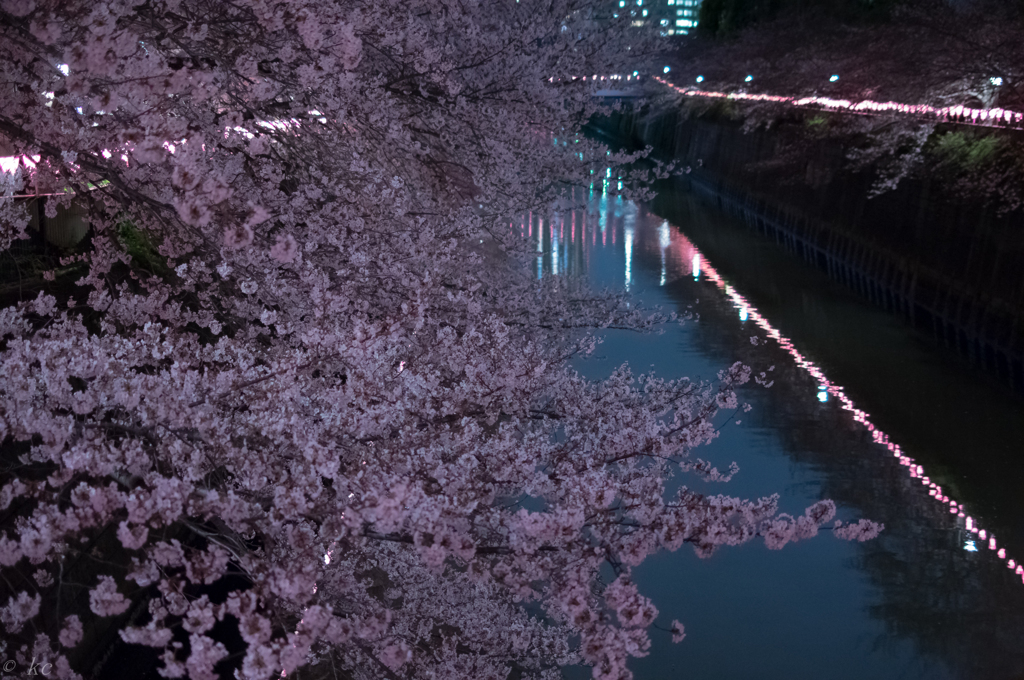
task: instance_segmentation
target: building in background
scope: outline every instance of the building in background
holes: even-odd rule
[[[702,0],[614,0],[618,6],[617,14],[627,12],[633,17],[634,26],[656,25],[661,28],[663,35],[684,35],[689,33],[697,26],[699,7]]]
[[[696,28],[698,24],[698,18],[699,8],[702,0],[662,0],[668,4],[670,10],[674,8],[674,14],[668,34],[687,34]]]

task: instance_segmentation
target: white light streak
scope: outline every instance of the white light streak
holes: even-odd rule
[[[870,100],[854,101],[815,96],[803,97],[784,96],[760,93],[710,91],[676,86],[661,78],[656,78],[659,82],[686,96],[733,99],[744,101],[781,103],[803,108],[853,113],[863,115],[884,114],[898,114],[961,124],[1006,127],[1024,130],[1024,113],[997,107],[990,109],[977,109],[963,106],[935,107],[924,104],[905,104],[891,101],[881,102]],[[833,76],[837,81],[839,76]]]

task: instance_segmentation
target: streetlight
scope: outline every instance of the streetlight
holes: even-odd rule
[[[745,82],[752,82],[753,78],[753,76],[751,75],[747,75],[745,79]]]
[[[670,68],[669,66],[665,66],[663,70],[663,73],[667,73],[666,74],[670,72]]]
[[[839,80],[839,76],[837,75],[832,75],[829,79],[830,82],[835,82]]]
[[[697,76],[696,81],[697,83],[701,83],[704,81],[704,77],[702,75],[698,75],[700,76]]]

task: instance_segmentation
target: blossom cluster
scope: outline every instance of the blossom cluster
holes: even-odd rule
[[[629,571],[657,550],[691,545],[702,555],[763,536],[773,544],[810,537],[833,513],[817,505],[797,520],[777,515],[776,498],[747,500],[682,491],[668,498],[667,479],[690,471],[717,480],[728,477],[688,455],[717,434],[713,419],[751,374],[739,364],[708,383],[633,375],[625,366],[603,382],[588,382],[569,369],[569,358],[594,350],[594,332],[612,326],[645,330],[657,322],[619,299],[562,279],[535,281],[524,272],[525,246],[506,230],[510,214],[566,204],[567,187],[586,185],[594,171],[635,160],[574,135],[596,106],[589,84],[551,75],[607,71],[626,57],[642,62],[653,44],[624,21],[606,21],[584,0],[467,2],[327,2],[152,0],[1,0],[0,5],[0,134],[21,153],[40,156],[34,184],[88,206],[91,229],[83,277],[0,308],[0,438],[2,443],[0,563],[11,585],[0,619],[17,658],[50,658],[60,677],[75,677],[92,623],[106,620],[122,642],[157,649],[163,677],[270,679],[321,664],[363,677],[506,678],[513,668],[527,677],[556,678],[560,666],[583,660],[602,678],[629,678],[628,658],[645,654],[657,609],[632,584]],[[1,247],[21,233],[23,216],[0,207]],[[609,564],[617,577],[608,585],[599,576]],[[552,132],[574,143],[552,149]]]

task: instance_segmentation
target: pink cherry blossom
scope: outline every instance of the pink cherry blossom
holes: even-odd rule
[[[875,538],[884,529],[884,525],[866,519],[862,519],[855,523],[845,524],[837,521],[833,530],[835,536],[844,540],[855,541],[861,542]]]
[[[9,634],[14,634],[19,632],[24,624],[38,614],[42,598],[37,594],[33,596],[23,591],[16,596],[12,596],[6,605],[0,609],[0,621]]]
[[[60,201],[87,209],[91,232],[41,294],[0,308],[0,438],[25,458],[0,488],[0,507],[19,518],[0,529],[0,569],[39,590],[12,594],[0,613],[12,649],[31,658],[30,628],[49,650],[75,647],[95,619],[133,612],[118,632],[123,642],[155,648],[163,677],[215,678],[234,662],[246,678],[288,678],[313,660],[344,675],[452,679],[504,678],[512,666],[531,678],[554,678],[560,666],[586,662],[600,678],[630,678],[629,660],[647,654],[658,608],[631,580],[629,571],[656,552],[690,546],[701,556],[762,537],[771,548],[813,536],[834,515],[834,505],[819,503],[795,518],[778,512],[778,497],[750,500],[678,489],[677,475],[726,483],[738,468],[699,459],[693,451],[716,438],[715,414],[738,407],[736,390],[753,376],[742,362],[725,367],[715,380],[665,379],[620,368],[604,381],[586,381],[568,361],[594,352],[607,327],[654,331],[668,318],[563,277],[538,281],[525,272],[535,255],[508,224],[524,212],[577,205],[594,172],[635,163],[644,153],[616,153],[576,133],[602,105],[580,73],[609,72],[652,53],[657,37],[621,21],[591,22],[592,0],[356,3],[241,0],[232,3],[9,0],[0,23],[0,142],[22,155],[0,178],[0,251],[29,232],[20,194],[44,186],[51,213]],[[88,565],[88,607],[61,595],[56,577],[69,563]],[[644,199],[661,168],[631,173],[630,195]],[[873,529],[843,527],[833,533],[866,538]],[[228,658],[225,635],[245,646]]]
[[[124,612],[131,603],[117,590],[117,585],[112,577],[104,575],[100,577],[100,584],[91,590],[89,596],[91,610],[98,616],[115,616]]]
[[[80,619],[77,615],[71,615],[65,619],[64,627],[59,634],[59,640],[61,645],[68,648],[73,648],[81,641],[83,634],[83,626]]]

